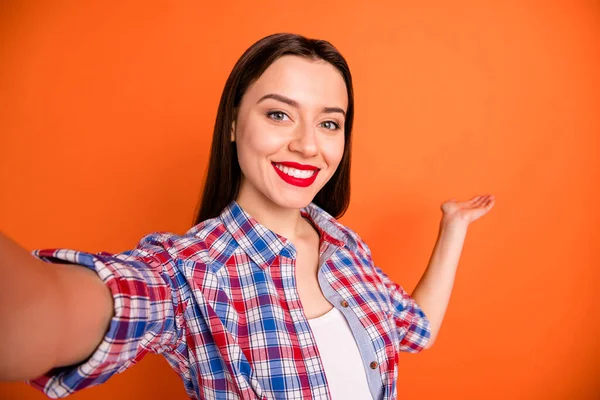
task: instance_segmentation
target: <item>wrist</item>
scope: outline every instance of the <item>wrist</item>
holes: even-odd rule
[[[469,225],[469,222],[465,220],[460,218],[443,216],[440,222],[440,228],[444,230],[464,230],[466,231]]]

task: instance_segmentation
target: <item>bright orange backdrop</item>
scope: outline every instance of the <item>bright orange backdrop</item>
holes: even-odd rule
[[[448,311],[435,347],[418,355],[403,355],[400,360],[399,399],[594,399],[600,396],[599,240],[600,212],[600,7],[597,1],[529,2],[407,1],[380,3],[305,0],[301,2],[252,1],[102,2],[63,1],[4,1],[0,6],[0,228],[27,248],[68,247],[91,251],[122,251],[133,247],[144,234],[161,230],[184,233],[190,226],[203,182],[217,105],[227,75],[242,52],[257,39],[275,32],[288,31],[329,40],[342,51],[350,64],[355,83],[356,108],[351,207],[341,221],[357,231],[372,248],[376,263],[411,292],[427,265],[437,234],[441,202],[451,197],[465,200],[477,194],[495,194],[497,206],[469,229]],[[138,365],[101,386],[72,395],[72,399],[186,399],[182,383],[160,356],[148,356]],[[46,397],[22,383],[0,383],[0,399],[41,399]]]

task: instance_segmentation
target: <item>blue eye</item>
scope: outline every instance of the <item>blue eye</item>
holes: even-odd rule
[[[267,116],[271,119],[277,121],[283,121],[287,116],[288,120],[290,118],[284,112],[278,111],[269,111],[271,112],[267,112]]]
[[[338,124],[332,121],[326,121],[322,123],[320,125],[329,130],[336,130],[340,128]]]

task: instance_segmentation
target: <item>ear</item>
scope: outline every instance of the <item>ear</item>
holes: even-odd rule
[[[235,142],[235,119],[232,123],[231,128],[231,135],[230,140],[231,142]]]

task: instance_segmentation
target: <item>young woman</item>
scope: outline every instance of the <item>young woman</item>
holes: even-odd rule
[[[51,397],[60,397],[100,383],[134,365],[148,352],[163,354],[182,379],[191,399],[393,399],[397,398],[399,351],[416,352],[431,346],[439,331],[445,313],[468,225],[489,211],[495,202],[492,196],[477,196],[467,202],[444,201],[439,236],[430,262],[412,297],[373,263],[370,250],[357,234],[337,221],[349,205],[351,137],[354,110],[352,78],[345,60],[330,43],[290,34],[275,34],[259,40],[241,56],[226,82],[217,115],[207,179],[196,224],[183,236],[158,231],[144,237],[135,249],[117,254],[102,252],[94,254],[68,249],[35,250],[33,256],[4,236],[0,236],[0,267],[14,278],[1,283],[0,377],[5,380],[25,380]]]

